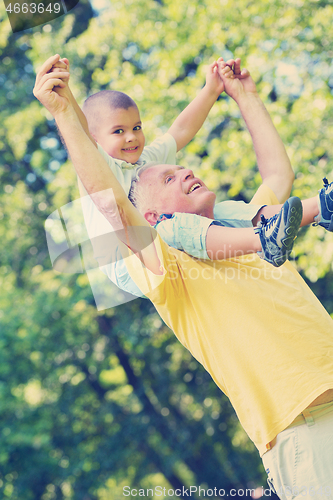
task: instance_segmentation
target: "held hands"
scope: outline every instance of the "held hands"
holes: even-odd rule
[[[69,87],[69,81],[70,75],[69,62],[67,58],[61,58],[63,59],[59,59],[59,61],[54,64],[49,72],[52,73],[63,73],[64,75],[61,79],[65,85],[61,90],[61,95],[63,96],[67,96],[71,102],[72,98],[72,94],[71,91]]]
[[[69,91],[68,87],[69,73],[69,66],[67,58],[61,60],[58,54],[51,57],[42,65],[37,74],[35,84],[33,91],[34,96],[43,104],[54,117],[68,109],[70,105]]]
[[[54,64],[49,72],[52,73],[65,73],[65,74],[62,79],[65,84],[65,85],[64,89],[68,89],[69,77],[70,77],[69,62],[67,58],[62,58],[64,59],[60,59]]]
[[[235,60],[231,59],[226,62],[223,61],[223,58],[219,58],[217,62],[218,67],[217,71],[224,84],[224,89],[227,94],[236,101],[246,95],[257,93],[255,84],[247,69],[241,69],[241,61],[239,58]]]

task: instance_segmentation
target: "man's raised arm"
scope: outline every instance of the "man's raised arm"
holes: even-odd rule
[[[62,79],[67,76],[65,72],[37,74],[36,83],[34,90],[34,95],[52,114],[66,143],[68,151],[77,173],[81,180],[87,192],[91,197],[96,205],[117,232],[118,237],[137,255],[147,268],[156,274],[161,274],[159,262],[153,241],[156,233],[128,199],[127,195],[100,153],[89,139],[83,128],[67,93],[62,90],[65,85]]]
[[[57,54],[47,59],[38,72],[36,80],[36,88],[39,84],[39,80],[47,73],[54,73],[58,75],[62,73],[67,75],[62,77],[62,79],[64,86],[62,90],[62,94],[67,96],[73,107],[78,117],[83,128],[93,144],[97,147],[96,141],[91,135],[88,127],[88,123],[86,117],[81,109],[78,104],[70,89],[69,84],[69,78],[70,74],[69,67],[69,62],[67,58],[60,59],[60,55]]]
[[[221,71],[225,63],[219,62],[219,71],[224,83],[226,93],[235,100],[239,107],[248,129],[251,135],[257,159],[258,167],[264,184],[268,185],[273,191],[281,204],[290,196],[291,190],[294,178],[294,174],[284,146],[263,103],[257,93],[255,85],[248,71],[244,69],[241,72],[240,59],[236,59],[233,66],[234,70],[234,77],[229,75],[225,76]]]

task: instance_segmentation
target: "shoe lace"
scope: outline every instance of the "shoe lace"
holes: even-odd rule
[[[326,190],[332,186],[333,184],[333,182],[329,183],[328,179],[325,177],[324,176],[323,181],[325,190]]]
[[[261,219],[260,224],[261,222],[261,227],[266,227],[264,228],[269,229],[275,222],[278,216],[278,214],[276,214],[270,218],[268,220],[262,213],[261,215]]]

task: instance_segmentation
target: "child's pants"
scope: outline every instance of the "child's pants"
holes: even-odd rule
[[[273,491],[283,500],[303,499],[310,500],[326,500],[333,499],[333,402],[328,403],[308,408],[294,420],[292,424],[279,434],[274,441],[271,450],[267,451],[262,457],[265,469],[268,476],[268,483]]]

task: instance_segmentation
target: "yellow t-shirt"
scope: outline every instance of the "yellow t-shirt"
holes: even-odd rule
[[[159,258],[164,271],[163,276],[155,275],[145,268],[135,256],[125,259],[130,274],[142,290],[154,304],[161,317],[172,330],[180,341],[205,368],[210,374],[218,386],[229,398],[243,427],[262,455],[266,450],[266,446],[275,436],[289,425],[301,411],[323,392],[333,387],[333,321],[315,296],[289,262],[277,269],[259,258],[255,254],[221,261],[205,261],[193,258],[184,253],[169,247],[157,236],[155,243]],[[262,185],[251,202],[258,204],[275,204],[279,202],[269,187]]]

